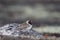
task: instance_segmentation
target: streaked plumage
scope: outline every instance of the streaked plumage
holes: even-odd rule
[[[22,30],[20,31],[26,32],[24,31],[28,31],[33,27],[31,26],[33,25],[29,24],[29,20],[24,23],[20,24],[20,27],[18,27]]]

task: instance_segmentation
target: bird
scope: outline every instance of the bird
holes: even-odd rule
[[[31,24],[32,21],[31,20],[27,20],[27,21],[21,24],[20,23],[19,29],[23,32],[24,32],[28,31],[32,29],[32,22]]]

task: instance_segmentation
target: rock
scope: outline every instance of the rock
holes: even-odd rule
[[[20,24],[17,24],[17,23],[7,24],[7,25],[5,25],[4,26],[0,28],[0,35],[2,35],[2,36],[8,36],[8,37],[20,37],[24,39],[24,38],[28,38],[28,39],[39,39],[43,37],[43,35],[37,32],[31,28],[27,30],[27,29],[24,29],[24,30],[23,29],[19,28],[20,27]],[[29,27],[26,27],[29,28],[30,26],[28,23]],[[23,31],[21,31],[22,29]],[[25,32],[24,30],[26,30]],[[19,30],[20,29],[20,30]]]

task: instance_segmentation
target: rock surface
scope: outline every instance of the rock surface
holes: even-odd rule
[[[11,37],[15,37],[19,38],[17,37],[21,38],[19,37],[24,38],[28,38],[35,39],[39,39],[43,37],[42,35],[31,28],[32,29],[28,29],[30,30],[28,31],[23,32],[25,31],[21,31],[22,29],[19,30],[19,24],[15,23],[11,23],[13,24],[8,24],[3,26],[3,27],[0,28],[0,35],[5,36]]]

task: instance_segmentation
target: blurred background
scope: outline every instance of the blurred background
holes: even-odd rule
[[[9,23],[22,23],[26,21],[27,19],[31,19],[32,21],[34,31],[35,30],[41,33],[59,33],[60,35],[60,1],[58,0],[0,0],[0,26],[2,26]]]

